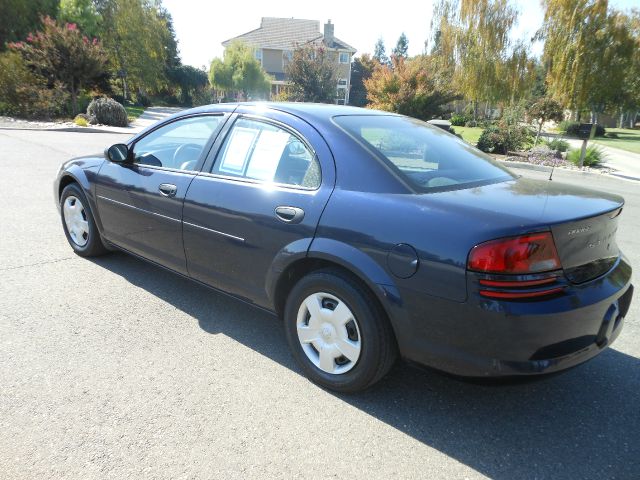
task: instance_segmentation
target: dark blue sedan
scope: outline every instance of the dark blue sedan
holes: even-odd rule
[[[532,375],[559,371],[579,364],[597,355],[618,336],[632,297],[631,267],[616,245],[616,228],[625,202],[618,196],[548,182],[520,179],[484,154],[441,129],[407,117],[363,109],[323,105],[277,104],[224,104],[188,110],[152,126],[125,144],[112,145],[103,155],[73,159],[62,166],[55,182],[55,197],[69,244],[81,256],[99,255],[118,248],[283,317],[289,346],[304,372],[316,383],[338,391],[359,391],[384,377],[397,357],[462,376],[480,377]]]

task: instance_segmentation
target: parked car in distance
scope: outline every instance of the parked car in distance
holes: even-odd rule
[[[143,131],[128,142],[107,147],[104,155],[76,158],[62,165],[53,187],[67,241],[78,255],[91,256],[121,249],[283,317],[288,345],[303,371],[312,381],[336,391],[351,392],[368,388],[387,373],[397,357],[465,377],[499,377],[543,374],[571,368],[597,355],[617,338],[632,297],[631,267],[616,245],[616,231],[624,203],[621,197],[552,182],[521,179],[483,153],[441,129],[405,116],[344,106],[274,103],[212,105],[181,112]]]

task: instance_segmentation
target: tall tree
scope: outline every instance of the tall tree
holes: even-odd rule
[[[364,107],[367,103],[367,93],[364,82],[370,78],[377,65],[380,65],[378,61],[372,58],[370,54],[365,53],[361,56],[355,58],[352,64],[349,100],[349,105]]]
[[[477,118],[478,101],[494,102],[503,98],[504,84],[501,78],[501,66],[507,57],[511,46],[509,36],[517,17],[517,11],[505,0],[441,0],[435,5],[432,26],[434,36],[433,47],[446,64],[455,63],[453,79],[456,88],[474,103],[474,118]]]
[[[594,112],[602,111],[606,106],[623,87],[625,79],[625,71],[630,63],[633,50],[633,42],[625,28],[618,12],[608,12],[608,0],[544,0],[545,14],[543,26],[538,35],[545,40],[543,59],[548,66],[547,83],[550,94],[573,111],[575,120],[579,119],[580,112],[586,108]]]
[[[498,64],[497,73],[497,85],[496,89],[499,93],[499,97],[503,100],[508,99],[508,104],[512,105],[518,101],[531,96],[536,83],[536,63],[534,58],[530,54],[528,45],[521,41],[515,44],[502,62]]]
[[[157,91],[167,85],[167,59],[171,52],[166,51],[167,38],[170,34],[166,19],[162,14],[159,2],[148,0],[95,0],[98,12],[102,18],[101,37],[108,52],[111,63],[117,70],[118,76],[122,79],[125,98],[131,86],[141,91]]]
[[[386,50],[383,39],[379,38],[375,44],[373,58],[381,64],[385,64],[386,65],[390,64],[390,60],[386,54]]]
[[[397,42],[395,47],[392,52],[394,56],[398,57],[407,58],[408,56],[408,40],[404,32],[402,32]]]
[[[253,48],[243,42],[235,41],[225,49],[223,59],[215,58],[210,65],[209,80],[213,88],[227,92],[241,92],[245,99],[252,97],[263,98],[268,94],[270,87],[270,79],[260,63],[255,57]]]
[[[294,49],[292,59],[286,68],[286,72],[289,78],[290,85],[289,100],[322,103],[334,103],[337,92],[337,75],[334,57],[324,48],[308,44]]]
[[[636,122],[636,118],[640,109],[640,55],[637,54],[640,50],[640,10],[634,8],[625,18],[626,23],[629,34],[635,44],[633,48],[636,53],[632,57],[630,62],[624,74],[625,78],[620,93],[619,102],[619,110],[620,116],[619,125],[621,129],[625,124],[630,128],[634,128]]]
[[[103,74],[106,67],[107,59],[99,42],[95,39],[91,40],[80,33],[75,24],[60,24],[46,16],[42,21],[43,25],[42,30],[34,35],[29,35],[26,42],[13,43],[9,45],[21,54],[27,65],[40,75],[48,79],[52,86],[59,82],[69,93],[71,97],[73,114],[77,113],[77,98],[79,93],[83,88],[92,86]]]
[[[82,33],[90,37],[95,37],[99,36],[99,26],[101,19],[92,0],[60,0],[59,10],[57,19],[63,22],[76,24]]]
[[[0,51],[5,50],[7,42],[19,41],[23,39],[30,33],[40,30],[41,26],[41,17],[49,16],[55,18],[58,11],[59,0],[0,0]]]

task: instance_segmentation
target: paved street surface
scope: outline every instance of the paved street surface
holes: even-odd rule
[[[91,261],[75,256],[67,246],[52,198],[52,180],[60,163],[71,156],[95,152],[127,137],[101,133],[0,131],[0,176],[3,180],[0,233],[0,479],[173,478],[268,478],[565,479],[635,479],[640,475],[640,301],[636,297],[624,329],[615,346],[588,364],[558,376],[534,382],[498,386],[467,383],[438,374],[400,365],[374,389],[358,396],[336,395],[318,388],[301,376],[288,351],[280,322],[269,315],[124,254],[114,254]],[[628,199],[619,230],[619,243],[634,265],[637,281],[640,270],[640,183],[602,176],[556,171],[555,179],[623,194]],[[545,173],[519,169],[526,176],[546,177]]]

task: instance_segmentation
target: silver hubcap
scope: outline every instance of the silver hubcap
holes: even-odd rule
[[[335,374],[342,374],[347,372],[355,366],[360,356],[362,343],[358,325],[354,315],[344,302],[329,293],[319,292],[307,297],[300,306],[297,317],[297,330],[298,338],[305,354],[314,365],[326,373]]]
[[[89,236],[89,226],[85,210],[80,200],[74,196],[69,196],[64,200],[63,211],[64,219],[69,235],[74,243],[79,246],[82,247],[87,244]]]

